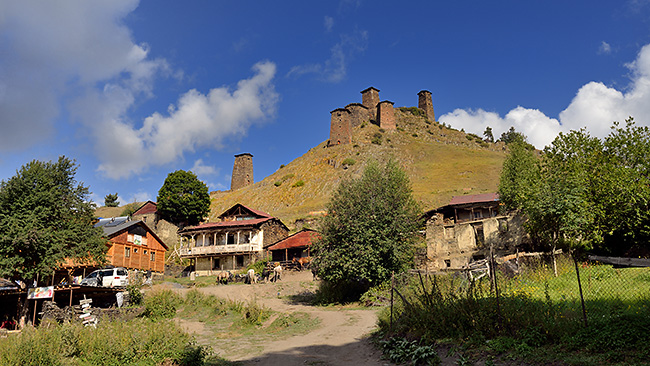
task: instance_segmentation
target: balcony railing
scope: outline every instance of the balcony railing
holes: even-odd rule
[[[240,252],[256,252],[260,250],[259,245],[255,244],[240,244],[238,245],[223,245],[209,246],[193,247],[189,248],[185,247],[180,249],[180,254],[183,256],[210,255],[211,254],[224,254]]]

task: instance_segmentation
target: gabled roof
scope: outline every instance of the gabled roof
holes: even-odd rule
[[[292,235],[278,241],[267,248],[269,250],[277,250],[293,248],[297,248],[311,246],[313,242],[321,238],[321,234],[316,231],[308,229],[304,229]]]
[[[134,215],[149,214],[157,212],[157,203],[152,201],[147,201],[138,208],[132,215],[133,216]]]
[[[242,211],[250,213],[253,216],[257,216],[257,218],[271,218],[273,217],[269,214],[265,212],[253,209],[250,208],[239,203],[238,203],[233,206],[225,211],[220,215],[217,217],[221,219],[227,216],[233,215],[233,212],[237,211],[239,209]]]
[[[136,220],[132,221],[125,221],[118,224],[114,224],[101,226],[104,232],[104,235],[109,238],[113,237],[122,232],[134,226],[141,226],[154,237],[155,237],[157,241],[161,243],[161,244],[167,251],[168,249],[167,245],[158,237],[154,231],[150,229],[146,223],[140,220]]]
[[[453,196],[449,204],[449,206],[474,203],[493,202],[499,201],[499,197],[498,193],[485,193],[483,194],[468,195],[458,196]]]

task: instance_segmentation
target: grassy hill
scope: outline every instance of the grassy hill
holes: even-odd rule
[[[325,141],[259,182],[235,191],[223,191],[211,192],[211,208],[210,221],[214,221],[219,214],[237,202],[269,213],[279,218],[291,228],[297,229],[322,215],[332,193],[342,179],[359,176],[370,159],[383,163],[391,158],[399,162],[410,177],[414,196],[420,202],[423,211],[444,205],[455,195],[474,194],[496,191],[500,172],[505,155],[504,143],[485,143],[477,136],[458,131],[425,119],[417,108],[395,108],[398,129],[389,133],[370,123],[354,128],[352,144],[327,147]]]

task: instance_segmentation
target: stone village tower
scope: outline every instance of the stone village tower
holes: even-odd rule
[[[253,163],[252,161],[253,155],[249,153],[243,153],[241,154],[235,155],[235,160],[231,180],[231,190],[235,190],[253,184]]]

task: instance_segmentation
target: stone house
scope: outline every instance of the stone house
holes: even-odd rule
[[[491,248],[496,254],[511,254],[520,246],[528,242],[528,238],[523,228],[523,221],[520,215],[513,213],[505,213],[499,202],[498,194],[494,193],[473,195],[454,196],[448,205],[427,212],[423,215],[426,221],[427,268],[431,270],[458,269],[467,266],[470,262],[488,257]]]
[[[181,243],[180,252],[180,257],[184,259],[190,259],[194,262],[196,275],[211,275],[223,270],[237,270],[245,267],[263,257],[264,249],[281,239],[287,236],[289,230],[280,220],[264,212],[252,209],[241,204],[237,204],[224,212],[217,218],[221,221],[204,223],[196,226],[187,227],[179,231]]]
[[[157,203],[153,201],[147,201],[140,206],[131,216],[133,220],[140,220],[147,224],[156,234],[160,238],[171,248],[175,248],[179,241],[179,237],[177,233],[179,229],[178,226],[160,217],[157,210]],[[170,252],[167,257],[169,258],[172,253]]]

